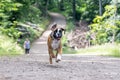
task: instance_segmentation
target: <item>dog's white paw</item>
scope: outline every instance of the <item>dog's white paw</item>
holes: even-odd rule
[[[58,54],[57,57],[56,62],[62,61],[61,60],[62,55]]]
[[[57,59],[61,60],[62,55],[60,54],[58,54],[57,57]]]

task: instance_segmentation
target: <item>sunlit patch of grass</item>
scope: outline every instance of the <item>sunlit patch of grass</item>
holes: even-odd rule
[[[66,54],[76,54],[78,52],[75,50],[67,47],[63,47],[63,53]]]
[[[4,35],[0,34],[0,56],[5,55],[16,55],[23,54],[23,50],[22,49],[18,44],[13,41],[13,39],[11,39],[8,37]]]
[[[63,53],[68,54],[74,54],[87,55],[98,55],[107,56],[120,57],[120,44],[106,44],[102,45],[98,45],[86,48],[83,48],[76,50],[66,47],[63,47]]]
[[[112,48],[109,55],[112,56],[116,57],[120,57],[120,44],[116,46],[113,47],[115,48]]]
[[[103,45],[98,45],[90,47],[83,49],[77,50],[78,55],[79,54],[92,55],[105,55],[109,56],[120,57],[120,44],[107,44]]]

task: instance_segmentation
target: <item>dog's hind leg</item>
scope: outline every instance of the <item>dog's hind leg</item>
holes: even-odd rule
[[[51,65],[52,63],[52,59],[54,56],[54,55],[51,49],[49,49],[49,61]]]
[[[52,63],[52,57],[50,55],[49,59],[51,65]]]

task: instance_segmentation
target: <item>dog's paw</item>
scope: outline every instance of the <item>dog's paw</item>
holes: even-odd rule
[[[57,60],[61,60],[62,55],[60,54],[57,55]]]
[[[57,63],[62,60],[58,59],[56,61]]]
[[[62,57],[59,53],[57,56],[56,62],[57,62],[61,61],[61,57]]]

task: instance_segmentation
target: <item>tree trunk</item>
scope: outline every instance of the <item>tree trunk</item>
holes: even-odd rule
[[[73,18],[75,24],[76,18],[76,0],[73,0],[73,4],[72,2],[73,6]]]
[[[99,0],[99,15],[102,16],[102,0]]]
[[[65,0],[61,0],[59,6],[59,7],[62,12],[64,9],[64,3],[63,5],[64,1]]]
[[[46,0],[45,7],[45,17],[47,17],[48,11],[47,13],[48,9],[48,4],[49,0]]]
[[[113,17],[113,23],[115,27],[116,25],[115,23],[117,14],[117,9],[116,10]],[[113,31],[112,43],[116,42],[115,41],[116,30]],[[114,0],[116,1],[113,3],[116,7],[117,8],[117,6],[118,0]]]

